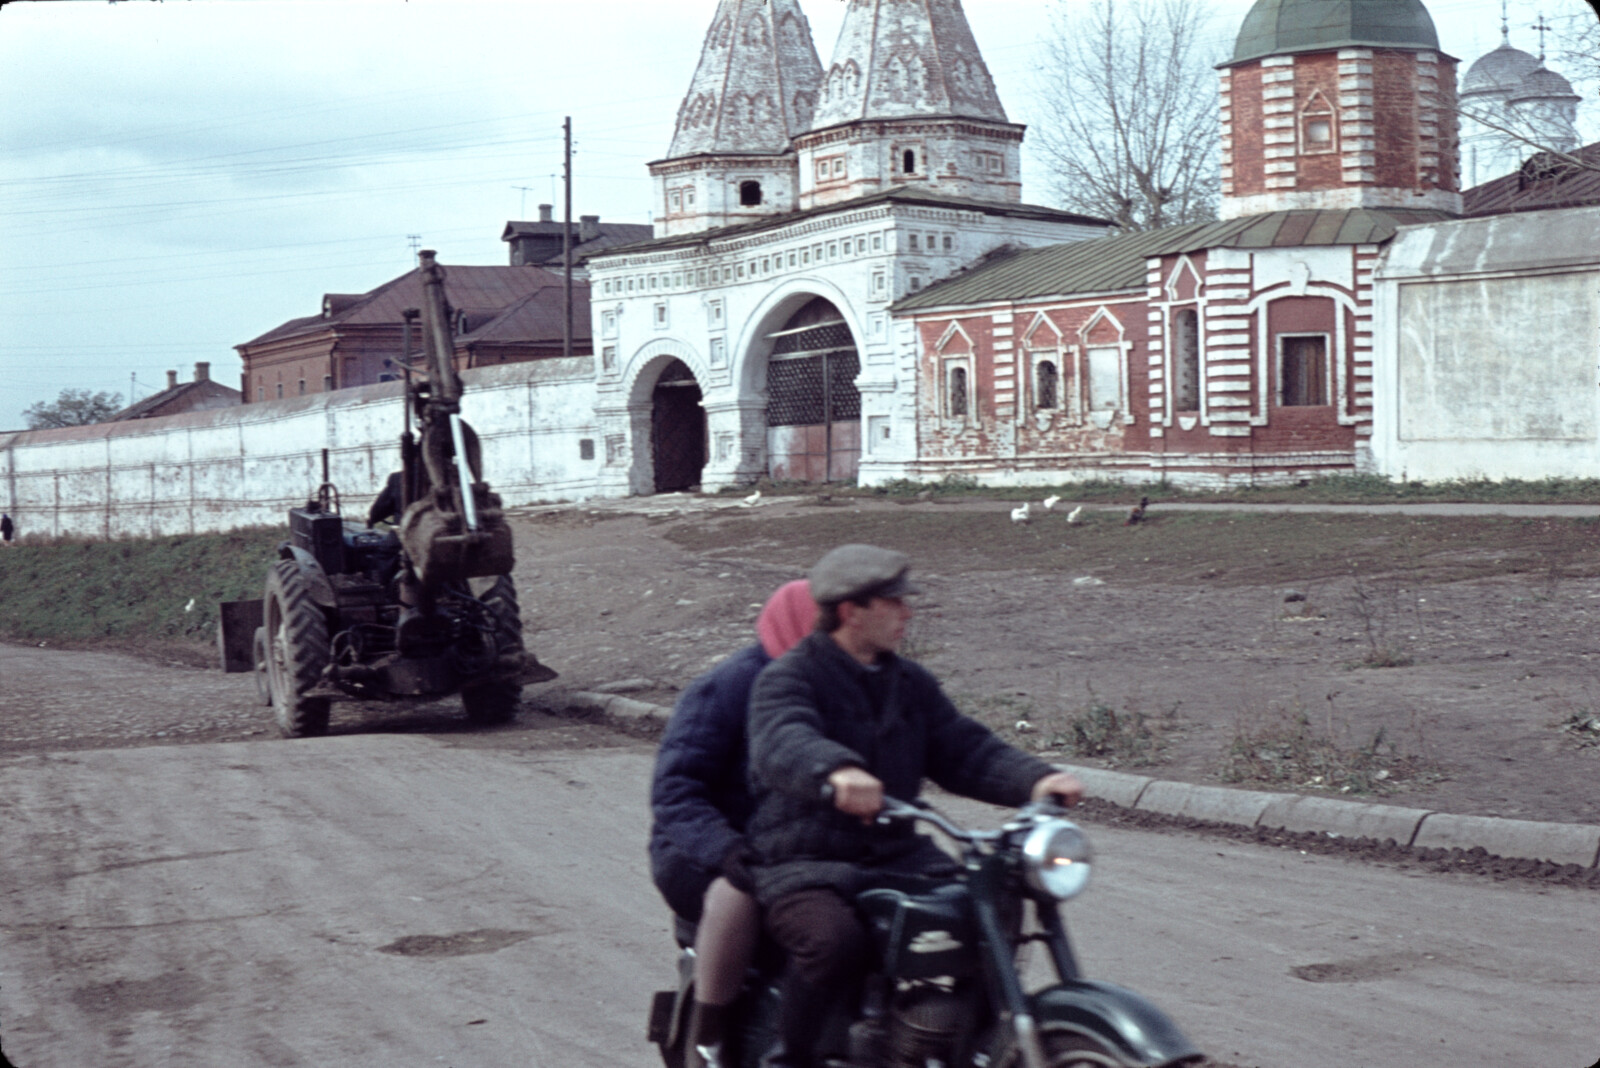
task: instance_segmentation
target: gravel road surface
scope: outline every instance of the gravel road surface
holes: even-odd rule
[[[672,950],[664,911],[649,883],[644,853],[651,746],[625,741],[609,749],[515,747],[501,734],[462,732],[24,752],[0,759],[0,829],[8,848],[0,874],[0,1042],[18,1068],[385,1066],[645,1068],[658,1062],[642,1035],[649,992],[670,983]],[[1394,870],[1248,844],[1091,826],[1100,854],[1095,886],[1069,910],[1087,971],[1151,995],[1220,1062],[1266,1068],[1347,1068],[1352,1064],[1589,1066],[1600,1052],[1593,936],[1600,927],[1600,897],[1588,892]],[[954,803],[958,816],[992,819],[993,809]]]

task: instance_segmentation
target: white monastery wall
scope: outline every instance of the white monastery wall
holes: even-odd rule
[[[1410,479],[1595,477],[1600,468],[1600,207],[1514,214],[1402,229],[1381,260],[1377,275],[1373,456],[1378,474]]]
[[[321,482],[321,449],[329,449],[330,479],[341,492],[345,514],[362,516],[389,472],[398,467],[403,415],[402,384],[384,384],[161,418],[0,435],[0,506],[17,520],[19,534],[113,538],[186,534],[284,522],[286,510],[309,497]],[[486,480],[508,505],[593,496],[602,454],[597,434],[592,358],[577,357],[464,371],[463,416],[481,436]]]

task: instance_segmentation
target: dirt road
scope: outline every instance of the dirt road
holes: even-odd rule
[[[752,508],[684,497],[517,516],[518,573],[531,645],[563,678],[529,692],[515,726],[473,731],[454,700],[412,710],[336,705],[332,738],[280,742],[247,677],[104,653],[0,645],[0,896],[0,1045],[18,1068],[400,1065],[651,1065],[642,1019],[649,991],[669,982],[671,946],[643,858],[650,742],[557,715],[561,692],[625,681],[633,695],[666,704],[695,673],[748,641],[760,600],[835,543],[866,539],[912,552],[924,587],[908,650],[935,669],[964,705],[1020,744],[1076,761],[1201,782],[1248,773],[1242,784],[1337,794],[1362,781],[1362,798],[1465,813],[1575,822],[1600,821],[1594,778],[1600,749],[1580,730],[1598,706],[1590,661],[1600,558],[1584,523],[1528,519],[1370,520],[1359,517],[1167,518],[1127,530],[1116,516],[1070,529],[1060,515],[1013,527],[995,505],[783,502]],[[1589,891],[1355,864],[1333,856],[1091,823],[1102,857],[1095,889],[1072,911],[1088,971],[1150,994],[1223,1063],[1270,1068],[1484,1064],[1590,1065],[1600,1053],[1591,962],[1600,898]],[[1380,648],[1394,666],[1362,663]]]
[[[0,763],[0,828],[8,853],[0,872],[0,1043],[18,1068],[150,1068],[545,1065],[646,1068],[656,1061],[641,1034],[649,991],[671,981],[671,940],[643,858],[648,745],[592,750],[477,745],[484,735],[355,735],[327,739],[117,748],[17,756]],[[1087,970],[1151,995],[1221,1062],[1268,1068],[1346,1068],[1350,1064],[1583,1066],[1600,1054],[1593,1018],[1592,932],[1600,926],[1600,895],[1355,866],[1341,860],[1177,836],[1090,828],[1100,849],[1096,886],[1069,911]]]

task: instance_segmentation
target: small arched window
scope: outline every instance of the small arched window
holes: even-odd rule
[[[908,149],[903,152],[902,161],[902,171],[906,174],[912,174],[916,173],[916,157],[915,150]]]
[[[762,203],[762,189],[759,181],[749,180],[740,183],[739,192],[741,206],[749,207],[758,206]]]
[[[1059,388],[1059,374],[1055,363],[1050,360],[1041,360],[1036,366],[1036,409],[1054,409],[1058,406]]]

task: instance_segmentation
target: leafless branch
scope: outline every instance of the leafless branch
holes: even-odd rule
[[[1037,141],[1052,169],[1051,185],[1059,201],[1071,209],[1110,218],[1126,232],[1215,219],[1219,187],[1217,78],[1201,48],[1211,15],[1202,0],[1058,0],[1036,94],[1043,118],[1033,124]]]

